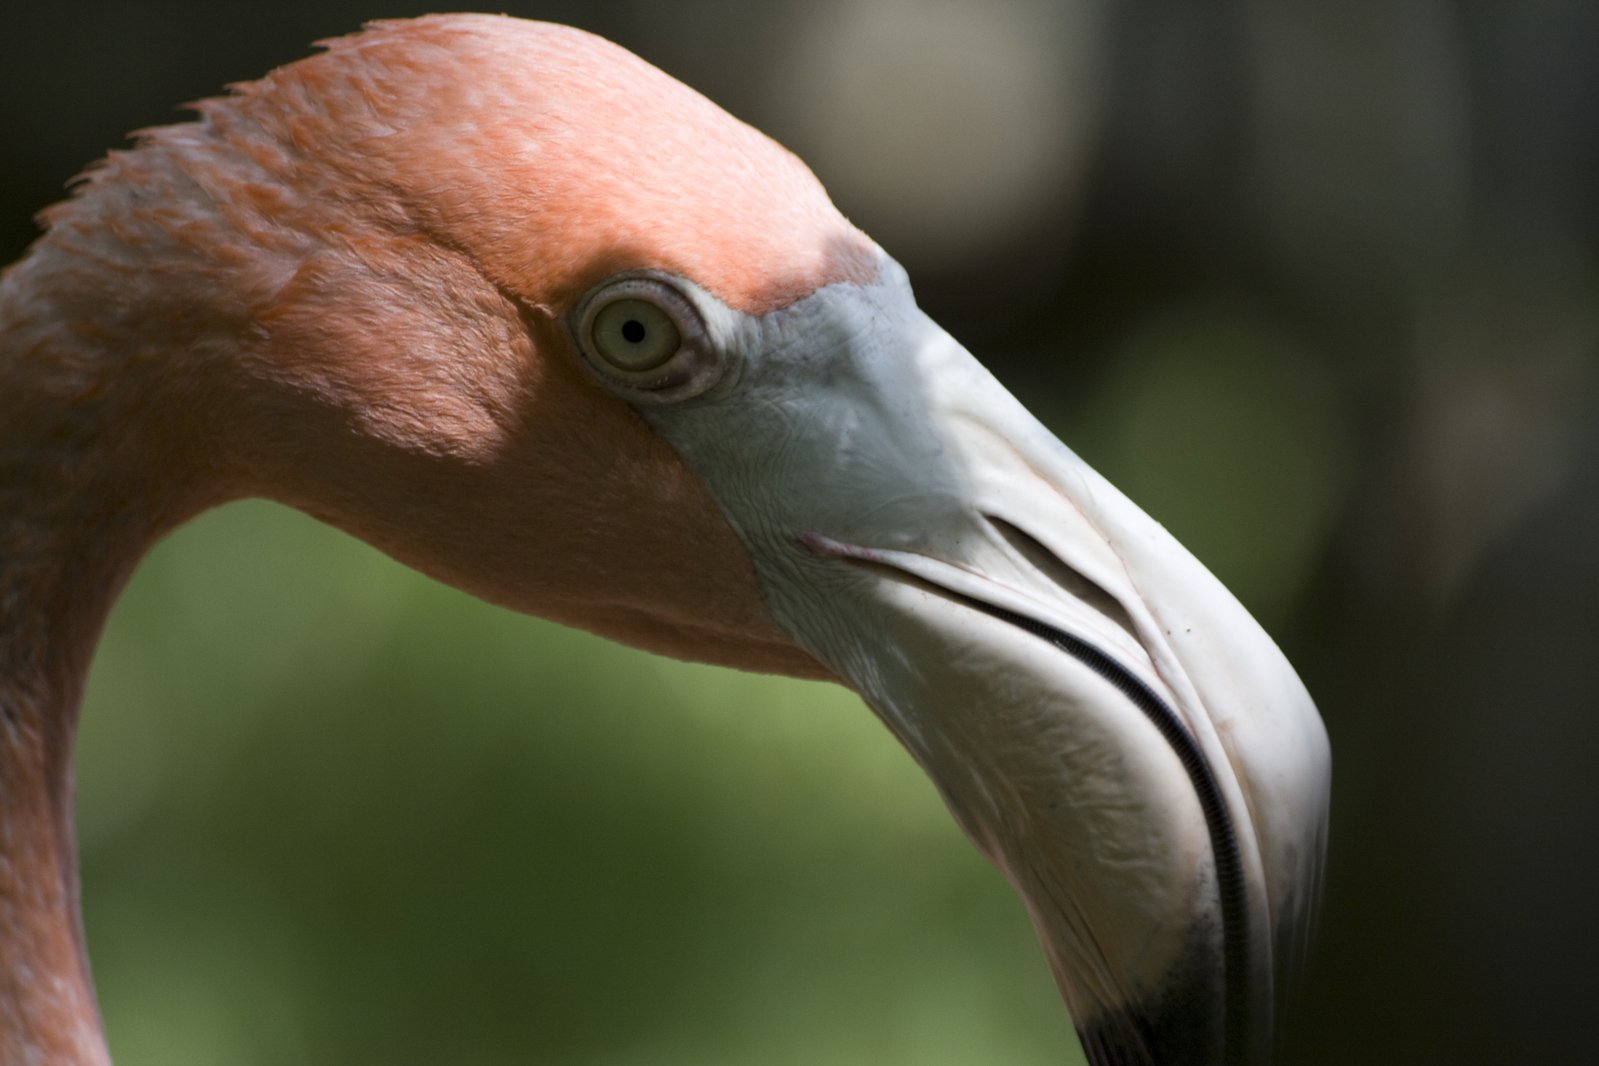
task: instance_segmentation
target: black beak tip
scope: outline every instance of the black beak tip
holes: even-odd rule
[[[1159,990],[1130,1005],[1106,1010],[1078,1029],[1079,1037],[1091,1066],[1241,1066],[1259,1061],[1251,1052],[1246,1032],[1229,1033],[1227,996],[1213,957],[1201,951],[1167,980]],[[1245,1021],[1234,1015],[1234,1025]]]
[[[1168,1008],[1149,1010],[1125,1009],[1103,1015],[1077,1031],[1090,1066],[1220,1066],[1228,1061],[1225,1055],[1223,1038],[1214,1016],[1209,1014],[1195,1015],[1188,1010]]]

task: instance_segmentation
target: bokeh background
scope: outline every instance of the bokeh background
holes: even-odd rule
[[[1068,441],[1204,558],[1278,637],[1320,701],[1336,750],[1331,858],[1320,944],[1285,1056],[1291,1063],[1566,1063],[1592,1060],[1591,999],[1599,984],[1599,260],[1599,6],[1588,3],[932,2],[639,3],[503,3],[512,13],[572,22],[615,38],[799,151],[850,215],[906,264],[927,307]],[[469,601],[290,511],[250,502],[203,517],[155,551],[115,612],[91,680],[78,764],[86,915],[110,1042],[120,1066],[234,1063],[1063,1063],[1079,1053],[1018,904],[957,835],[929,787],[857,700],[841,690],[666,662]],[[0,262],[33,239],[32,213],[127,130],[179,119],[174,106],[303,55],[312,40],[435,5],[398,0],[159,3],[5,0],[0,10]]]

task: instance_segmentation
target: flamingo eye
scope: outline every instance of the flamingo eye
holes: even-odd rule
[[[726,378],[727,354],[713,341],[692,283],[643,272],[617,275],[590,292],[575,309],[568,327],[584,358],[606,385],[634,404],[669,404],[700,395]]]
[[[622,297],[604,305],[593,316],[590,327],[590,338],[595,354],[616,369],[628,373],[643,373],[661,368],[677,353],[682,343],[681,332],[671,316],[655,303],[635,297]]]

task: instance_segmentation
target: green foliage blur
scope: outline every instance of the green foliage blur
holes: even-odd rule
[[[1057,1063],[1073,1036],[1019,904],[958,833],[925,779],[856,697],[843,689],[673,662],[488,606],[422,578],[355,541],[274,504],[237,503],[196,521],[156,549],[118,606],[94,668],[79,747],[79,816],[87,927],[110,1041],[119,1066],[303,1063],[945,1063]]]

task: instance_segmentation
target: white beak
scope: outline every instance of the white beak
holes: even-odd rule
[[[1090,1058],[1097,1063],[1254,1063],[1268,1059],[1283,984],[1301,956],[1319,892],[1330,760],[1324,727],[1300,681],[1270,638],[1211,574],[1159,526],[1057,440],[919,308],[892,263],[874,286],[835,285],[763,320],[718,312],[720,327],[746,356],[736,383],[694,402],[645,414],[706,479],[756,559],[774,617],[809,651],[854,686],[927,771],[971,840],[1007,875],[1025,902]]]

